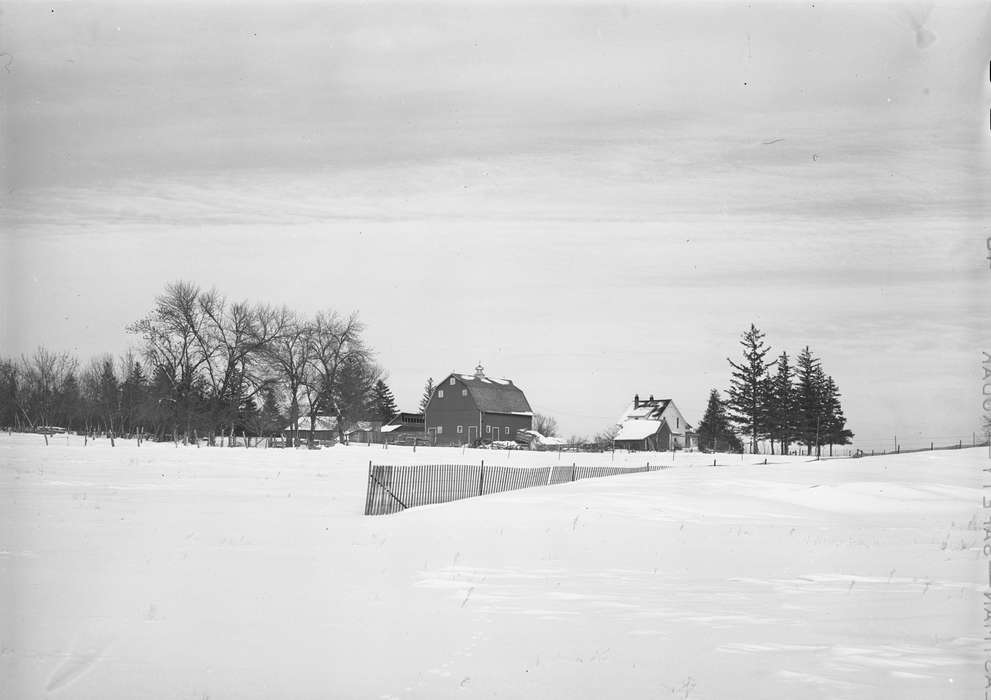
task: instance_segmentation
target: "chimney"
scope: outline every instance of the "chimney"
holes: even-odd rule
[[[639,408],[639,396],[637,392],[634,397],[634,409],[635,409]]]
[[[653,396],[652,393],[649,397],[649,400],[652,404],[655,401]]]
[[[484,378],[483,367],[480,362],[476,367],[474,377],[480,379]]]

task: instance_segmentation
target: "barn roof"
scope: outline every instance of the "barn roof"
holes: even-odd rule
[[[479,410],[484,412],[523,415],[532,415],[532,410],[523,392],[508,379],[498,379],[482,376],[461,374],[452,375],[458,379],[466,386]]]

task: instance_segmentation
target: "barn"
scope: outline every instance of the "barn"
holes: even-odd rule
[[[637,393],[632,402],[618,421],[619,430],[614,439],[614,448],[638,451],[664,451],[697,448],[695,433],[671,399],[655,399],[652,394],[648,399],[642,401]]]
[[[473,374],[452,373],[436,386],[426,407],[425,414],[425,424],[428,441],[436,445],[472,445],[503,440],[516,440],[517,431],[531,429],[533,412],[522,390],[509,379],[499,379],[486,377],[480,364]]]

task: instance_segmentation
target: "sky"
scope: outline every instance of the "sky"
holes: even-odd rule
[[[726,389],[740,334],[756,322],[776,353],[810,347],[837,382],[857,447],[880,449],[964,440],[981,427],[982,349],[990,349],[987,246],[989,205],[989,10],[979,4],[659,3],[48,3],[6,3],[0,15],[0,68],[3,206],[0,221],[0,355],[19,355],[40,345],[88,356],[123,352],[137,342],[124,327],[147,313],[166,284],[183,278],[232,297],[289,306],[303,312],[357,310],[402,408],[415,409],[425,380],[483,365],[490,376],[511,378],[525,391],[534,409],[556,418],[564,435],[592,435],[615,421],[635,393],[673,398],[689,420],[698,423],[711,388]]]

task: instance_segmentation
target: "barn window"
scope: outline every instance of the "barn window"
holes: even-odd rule
[[[455,381],[456,381],[454,377],[451,377],[449,381],[450,385],[455,385]]]
[[[458,434],[462,434],[463,432],[463,427],[462,425],[458,425],[457,428],[457,432]]]
[[[443,399],[444,397],[444,391],[443,389],[439,389],[437,394],[438,398]]]
[[[491,433],[491,426],[487,425],[486,428],[486,433]]]
[[[467,389],[462,389],[462,395],[463,397],[467,397],[468,393]]]
[[[505,435],[508,437],[510,434],[510,427],[506,426],[508,427],[505,427]]]
[[[438,435],[443,433],[443,426],[438,426],[436,431]]]

